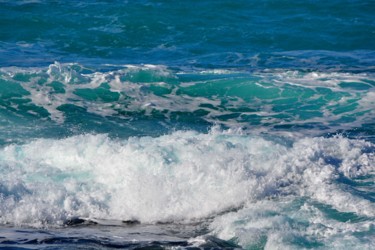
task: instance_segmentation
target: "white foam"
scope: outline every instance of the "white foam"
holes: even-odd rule
[[[243,209],[235,213],[230,213],[216,218],[210,227],[217,236],[223,239],[236,239],[239,244],[245,248],[278,249],[305,249],[312,248],[335,249],[372,249],[375,245],[375,239],[369,234],[369,230],[375,226],[375,222],[370,220],[354,222],[341,222],[330,218],[319,210],[315,205],[296,201],[293,197],[270,200],[264,200],[249,204]],[[364,235],[358,237],[353,235]]]
[[[373,115],[375,111],[374,112],[375,108],[375,92],[367,92],[358,102],[362,107],[370,109],[372,112],[371,114]]]
[[[65,119],[64,114],[58,108],[62,105],[67,104],[71,104],[85,109],[91,113],[103,116],[110,116],[118,114],[114,108],[114,103],[106,103],[99,100],[91,101],[83,98],[75,94],[75,90],[86,89],[95,89],[104,83],[108,83],[111,92],[115,92],[120,94],[120,98],[119,103],[116,107],[120,109],[126,109],[129,111],[140,111],[141,107],[148,103],[155,103],[153,109],[163,110],[171,108],[171,111],[181,108],[179,111],[188,110],[189,107],[197,109],[200,103],[193,105],[186,105],[187,100],[176,101],[176,97],[172,95],[171,98],[157,96],[151,93],[144,92],[143,88],[150,84],[164,86],[165,82],[145,83],[130,82],[126,77],[131,78],[131,74],[136,74],[142,71],[149,71],[156,76],[172,78],[176,77],[168,70],[166,66],[146,64],[147,65],[123,65],[123,69],[107,72],[93,72],[89,69],[78,64],[70,63],[63,64],[56,61],[54,64],[49,65],[48,69],[38,68],[25,69],[14,67],[2,68],[0,69],[6,79],[12,82],[17,82],[13,77],[17,74],[30,74],[30,80],[26,82],[22,81],[18,81],[22,87],[31,94],[26,97],[30,98],[32,103],[47,110],[51,119],[59,123],[63,123]],[[62,83],[63,87],[64,93],[55,93],[49,84],[56,81]],[[47,81],[42,84],[38,83],[42,79]],[[180,101],[181,105],[177,105]],[[82,72],[87,71],[87,73]]]
[[[327,87],[340,89],[339,84],[343,82],[358,82],[368,86],[370,88],[374,87],[366,82],[366,80],[375,81],[375,75],[370,73],[360,73],[356,74],[352,73],[336,72],[312,72],[306,73],[298,71],[287,71],[256,74],[259,76],[266,79],[273,79],[281,82],[282,83],[286,83],[299,85],[305,87]]]
[[[331,206],[340,211],[351,212],[365,216],[375,216],[375,206],[371,202],[345,190],[337,180],[340,173],[349,178],[368,175],[374,173],[375,159],[374,153],[366,153],[361,149],[374,148],[372,144],[362,141],[354,141],[342,138],[307,138],[296,141],[292,147],[287,146],[259,137],[254,137],[233,132],[214,131],[208,134],[201,134],[190,131],[184,132],[180,131],[156,138],[149,137],[133,138],[123,141],[111,139],[104,135],[82,135],[60,140],[42,139],[23,145],[13,145],[3,148],[0,152],[1,166],[0,207],[2,223],[26,224],[30,225],[57,224],[73,216],[93,218],[126,220],[135,219],[145,222],[168,221],[188,221],[206,217],[228,209],[244,206],[275,196],[305,196]]]

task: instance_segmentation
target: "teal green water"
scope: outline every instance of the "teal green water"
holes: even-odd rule
[[[0,0],[0,247],[35,249],[105,248],[206,249],[375,249],[375,202],[374,180],[375,172],[375,6],[374,1],[272,1],[217,1],[209,0],[178,2],[163,0],[115,1],[60,1],[30,0],[16,1]]]
[[[54,63],[47,68],[28,71],[15,68],[9,68],[1,73],[2,82],[1,87],[2,94],[1,107],[3,131],[2,138],[3,143],[9,141],[10,134],[14,142],[29,138],[48,137],[57,138],[84,133],[107,133],[115,137],[151,135],[155,136],[167,133],[172,129],[191,129],[206,132],[212,125],[219,125],[225,128],[237,127],[254,132],[258,131],[302,133],[312,136],[342,133],[346,135],[374,140],[374,79],[372,74],[291,71],[257,72],[214,70],[195,72],[185,72],[158,66],[129,66],[116,70],[97,72],[76,64],[64,64]],[[19,128],[13,128],[16,123]]]

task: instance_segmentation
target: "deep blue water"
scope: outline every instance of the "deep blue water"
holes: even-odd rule
[[[15,247],[35,249],[88,248],[128,248],[185,249],[204,248],[285,249],[375,249],[375,1],[246,1],[208,0],[179,2],[173,1],[16,1],[0,0],[0,247]]]

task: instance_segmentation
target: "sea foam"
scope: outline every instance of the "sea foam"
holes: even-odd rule
[[[375,159],[373,152],[374,145],[368,142],[341,138],[308,138],[292,140],[288,143],[280,143],[276,140],[226,131],[212,131],[208,134],[189,131],[178,131],[171,134],[158,137],[135,137],[124,140],[112,139],[105,135],[81,135],[59,140],[51,139],[40,139],[21,145],[9,145],[0,150],[1,167],[0,206],[2,223],[34,225],[58,225],[73,217],[122,220],[138,220],[144,223],[199,220],[234,209],[239,209],[275,197],[305,197],[330,206],[340,211],[354,213],[360,216],[371,217],[375,216],[375,208],[368,198],[360,196],[356,190],[349,191],[342,179],[354,181],[355,178],[364,177],[374,173]]]

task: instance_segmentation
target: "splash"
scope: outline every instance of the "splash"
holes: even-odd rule
[[[191,131],[178,132],[159,137],[135,137],[124,140],[115,140],[103,135],[81,135],[59,140],[41,139],[22,145],[8,145],[0,151],[2,169],[1,200],[2,223],[24,224],[28,225],[59,224],[72,217],[124,220],[137,220],[147,223],[166,221],[186,221],[199,220],[235,208],[247,207],[274,197],[304,197],[331,206],[339,211],[356,214],[360,216],[373,217],[375,209],[371,201],[357,194],[355,190],[348,192],[345,181],[354,182],[359,178],[371,176],[374,172],[375,160],[373,152],[375,146],[368,142],[338,138],[312,138],[298,139],[289,145],[270,139],[225,131],[213,131],[207,135]]]

